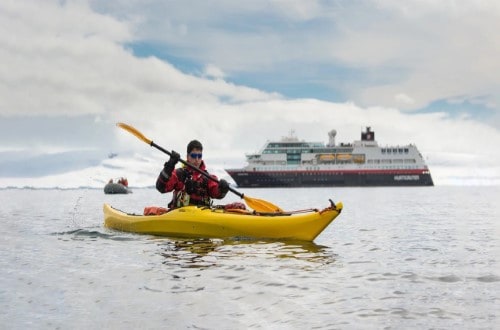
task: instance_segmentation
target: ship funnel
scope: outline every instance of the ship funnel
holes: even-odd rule
[[[335,138],[337,133],[338,132],[334,129],[329,132],[328,131],[329,141],[328,146],[332,147],[335,146]]]

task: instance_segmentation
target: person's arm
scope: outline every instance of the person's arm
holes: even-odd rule
[[[156,189],[161,193],[165,193],[173,190],[174,184],[169,184],[169,182],[175,174],[174,170],[177,163],[180,158],[180,155],[172,150],[170,159],[166,163],[165,161],[164,167],[160,173],[157,179],[156,184]]]

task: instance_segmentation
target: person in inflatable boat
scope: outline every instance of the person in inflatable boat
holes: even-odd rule
[[[183,167],[174,169],[181,156],[176,152],[172,150],[170,158],[165,164],[156,181],[156,189],[161,193],[173,192],[173,197],[171,201],[167,206],[171,209],[188,205],[211,206],[211,199],[223,199],[229,190],[229,185],[227,181],[222,179],[217,182],[208,179],[196,171],[187,166],[183,165]],[[206,167],[202,157],[203,145],[197,140],[192,140],[187,146],[187,153],[186,162],[206,172]],[[216,176],[210,175],[216,179]]]

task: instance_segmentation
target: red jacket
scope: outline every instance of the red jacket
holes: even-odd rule
[[[167,193],[173,191],[173,198],[169,205],[170,208],[174,208],[187,205],[204,205],[209,206],[212,198],[220,199],[224,197],[219,191],[218,182],[210,180],[199,173],[186,166],[174,170],[165,182],[164,177],[160,172],[156,184],[157,190],[162,193]],[[198,169],[206,172],[206,167],[203,161]],[[185,182],[190,181],[193,183],[191,184],[188,183],[187,192]],[[210,176],[216,179],[218,178],[213,175]]]

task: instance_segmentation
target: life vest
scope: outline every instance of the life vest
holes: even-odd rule
[[[209,192],[209,180],[199,173],[192,170],[185,166],[181,168],[176,169],[176,175],[180,182],[182,182],[182,189],[173,191],[173,200],[169,204],[169,208],[176,207],[180,207],[189,205],[206,206],[211,206],[211,198]],[[189,179],[190,183],[186,183]]]

